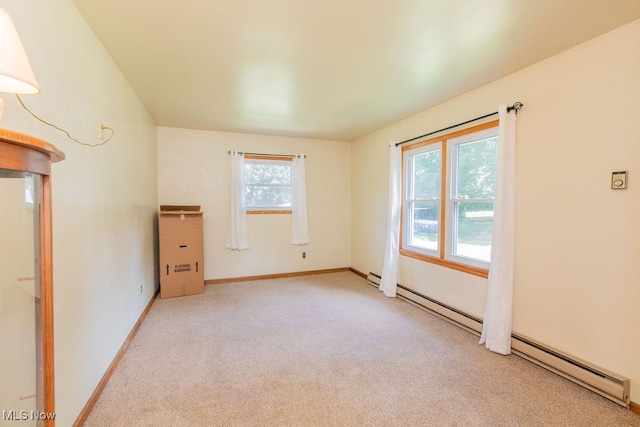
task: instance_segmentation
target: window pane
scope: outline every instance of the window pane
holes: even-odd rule
[[[245,160],[245,200],[247,208],[252,209],[270,209],[281,208],[285,209],[291,207],[291,162],[268,160]]]
[[[492,231],[493,211],[493,203],[475,202],[457,202],[455,205],[457,223],[455,228],[457,232],[454,239],[454,243],[453,254],[459,256],[470,258],[486,262],[490,261]]]
[[[497,148],[497,138],[494,137],[466,143],[460,144],[457,147],[457,184],[456,198],[471,198],[482,199],[493,198],[494,194],[495,175]]]
[[[430,250],[438,250],[439,236],[439,202],[414,202],[411,204],[412,214],[410,218],[411,222],[409,241],[409,245]]]
[[[441,149],[429,151],[418,154],[412,156],[413,186],[413,193],[409,198],[416,199],[439,199],[441,191]]]
[[[247,207],[291,207],[291,187],[262,186],[260,185],[246,185],[245,198]]]
[[[285,164],[273,162],[267,163],[257,163],[246,161],[245,164],[245,183],[248,185],[252,184],[275,185],[282,185],[291,186],[291,164]]]

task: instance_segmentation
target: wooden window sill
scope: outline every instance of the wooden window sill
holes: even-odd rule
[[[412,258],[446,267],[484,278],[488,278],[488,270],[476,267],[454,262],[444,259],[434,257],[406,250],[407,249],[399,249],[399,254]]]

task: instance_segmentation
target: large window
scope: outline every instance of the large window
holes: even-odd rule
[[[497,122],[492,122],[462,131],[403,147],[404,168],[402,254],[458,269],[482,276],[486,276],[490,261],[496,157],[497,153]]]
[[[291,213],[292,171],[292,163],[291,158],[279,157],[252,156],[246,155],[245,160],[245,201],[248,213]]]

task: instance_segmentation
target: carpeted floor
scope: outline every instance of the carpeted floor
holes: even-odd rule
[[[477,337],[401,300],[387,298],[354,273],[348,272],[207,286],[203,295],[156,300],[84,426],[400,426],[640,426],[640,417],[616,404],[516,356],[500,356],[479,346]]]

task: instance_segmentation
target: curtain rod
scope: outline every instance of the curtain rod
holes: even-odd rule
[[[260,156],[275,157],[290,157],[294,158],[296,157],[300,157],[300,155],[296,154],[276,154],[260,153],[246,152],[238,151],[239,154],[250,155]],[[228,154],[231,154],[231,151],[229,149]],[[306,158],[306,155],[303,156]]]
[[[458,127],[466,124],[496,115],[500,112],[497,111],[492,113],[491,113],[450,126],[434,131],[412,138],[396,143],[395,146],[399,146],[403,144],[429,136],[435,134]],[[507,113],[515,109],[516,113],[525,105],[520,102],[517,102],[510,106],[507,107]]]

